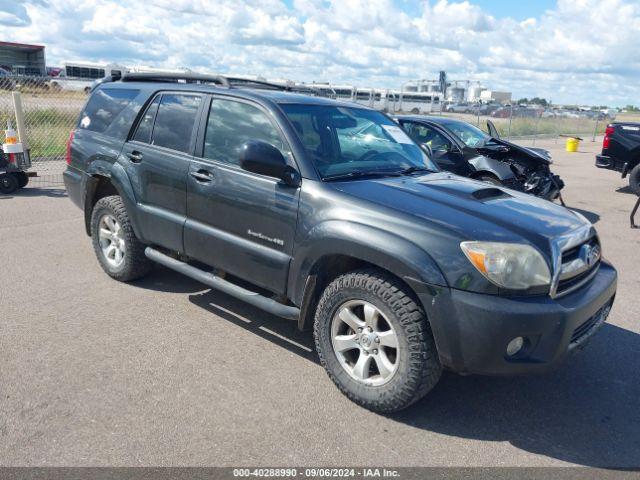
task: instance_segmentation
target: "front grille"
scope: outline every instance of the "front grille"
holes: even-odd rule
[[[590,251],[601,248],[598,238],[594,236],[589,240],[562,252],[562,261],[561,274],[556,292],[556,295],[566,294],[581,287],[592,279],[600,265],[601,261],[601,255],[591,264],[588,263],[588,256]],[[578,268],[574,273],[569,270],[575,267],[577,264]]]

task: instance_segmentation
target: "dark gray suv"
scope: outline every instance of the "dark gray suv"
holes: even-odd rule
[[[361,106],[282,91],[270,85],[202,75],[131,74],[99,84],[87,102],[69,142],[65,182],[70,197],[84,212],[86,227],[103,270],[116,280],[133,281],[148,273],[154,261],[275,314],[297,321],[300,329],[313,328],[318,355],[333,382],[352,400],[372,410],[387,412],[403,409],[426,394],[437,382],[444,368],[463,373],[516,374],[548,370],[586,342],[607,318],[616,293],[616,271],[601,255],[600,241],[592,225],[582,216],[562,207],[525,194],[439,171],[429,157],[385,114]]]

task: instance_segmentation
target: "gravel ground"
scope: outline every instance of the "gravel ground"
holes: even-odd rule
[[[630,230],[627,217],[635,200],[618,174],[594,168],[594,153],[600,144],[584,143],[580,153],[566,155],[555,141],[544,143],[557,159],[553,169],[566,180],[565,200],[595,223],[601,235],[605,254],[619,270],[619,291],[610,319],[584,352],[572,357],[555,372],[543,376],[499,378],[447,374],[429,396],[403,413],[384,417],[355,406],[339,393],[319,366],[310,334],[297,332],[292,322],[276,318],[159,267],[145,280],[128,285],[112,281],[100,270],[83,227],[82,215],[59,188],[30,188],[0,200],[0,465],[97,466],[179,465],[408,466],[537,466],[541,465],[640,466],[640,382],[640,337],[637,269],[640,264],[640,230]]]

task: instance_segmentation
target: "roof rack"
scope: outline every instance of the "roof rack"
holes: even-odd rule
[[[258,80],[247,78],[204,74],[192,72],[117,72],[100,80],[95,81],[92,87],[92,92],[99,84],[118,81],[127,82],[139,81],[152,82],[181,83],[213,83],[225,88],[255,88],[276,90],[283,91],[289,91],[314,95],[313,89],[304,86],[288,85],[282,85],[262,80]]]
[[[120,81],[127,81],[169,82],[178,83],[214,83],[227,88],[231,86],[226,77],[216,75],[212,75],[189,72],[180,73],[176,72],[126,72],[121,75]],[[114,80],[118,80],[116,77]]]

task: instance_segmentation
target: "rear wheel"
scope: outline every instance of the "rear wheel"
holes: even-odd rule
[[[8,173],[0,174],[0,193],[6,194],[10,194],[14,192],[19,187],[19,183],[17,178],[12,174]]]
[[[29,180],[29,178],[25,172],[17,172],[13,174],[16,176],[18,183],[19,188],[23,188],[28,184]]]
[[[314,325],[314,337],[321,363],[336,386],[351,400],[371,410],[381,412],[392,412],[404,409],[421,398],[436,385],[442,370],[433,339],[423,311],[398,281],[385,273],[374,269],[356,271],[340,276],[325,289],[318,304]]]
[[[91,221],[91,232],[93,247],[99,262],[105,272],[114,279],[121,281],[131,281],[145,276],[151,268],[151,262],[144,254],[144,245],[136,237],[124,205],[119,196],[108,196],[99,200],[93,209]]]
[[[629,175],[629,184],[631,189],[636,195],[640,196],[640,164],[637,164],[631,171]]]

